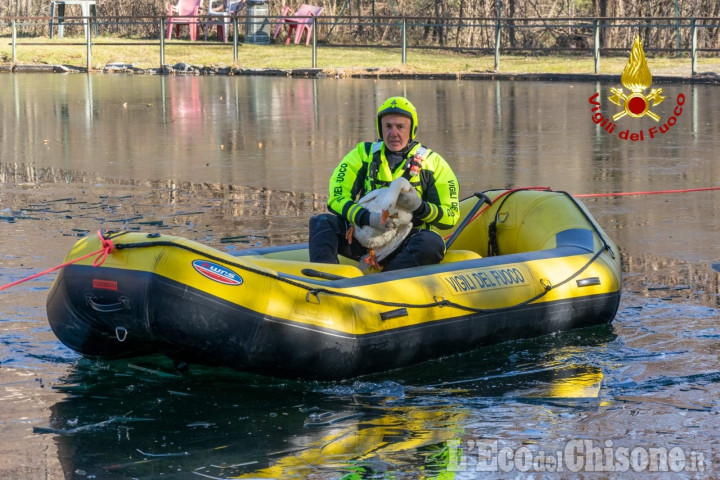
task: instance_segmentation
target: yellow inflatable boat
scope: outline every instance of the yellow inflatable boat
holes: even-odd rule
[[[462,218],[446,239],[448,248],[444,261],[436,265],[365,275],[349,259],[338,265],[308,263],[307,244],[244,250],[234,255],[182,238],[151,233],[117,232],[81,239],[69,252],[66,262],[86,256],[111,241],[114,248],[101,265],[91,257],[65,267],[56,278],[47,300],[48,321],[62,343],[85,356],[114,358],[161,352],[178,362],[223,365],[240,370],[287,378],[338,379],[392,369],[502,341],[612,322],[618,307],[621,290],[621,272],[619,251],[580,202],[567,193],[535,188],[490,191],[465,199],[461,205]]]

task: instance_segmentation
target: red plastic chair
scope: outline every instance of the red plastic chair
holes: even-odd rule
[[[168,5],[167,34],[167,39],[171,39],[173,26],[175,26],[176,32],[176,36],[179,37],[179,29],[181,25],[189,25],[190,41],[195,41],[197,37],[198,25],[198,16],[202,0],[178,0],[177,6]]]
[[[276,28],[273,39],[277,37],[282,27],[288,25],[288,34],[286,44],[289,44],[294,29],[295,33],[294,43],[299,45],[303,32],[307,32],[306,41],[307,46],[311,39],[313,23],[313,17],[319,16],[324,9],[324,7],[302,4],[297,11],[293,11],[290,7],[285,7],[282,13],[283,17]]]

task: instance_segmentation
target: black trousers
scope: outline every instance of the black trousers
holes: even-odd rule
[[[349,224],[345,219],[330,213],[314,215],[309,221],[309,246],[310,262],[339,264],[338,254],[356,260],[368,253],[368,249],[356,242],[348,243],[346,235]],[[439,263],[444,258],[445,246],[443,238],[435,232],[425,229],[412,229],[402,244],[391,254],[380,263],[383,267],[383,271],[387,271]]]

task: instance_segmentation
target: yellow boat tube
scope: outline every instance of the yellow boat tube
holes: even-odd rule
[[[184,238],[142,232],[114,232],[106,234],[115,247],[100,266],[94,266],[92,257],[65,267],[56,278],[47,300],[48,321],[58,338],[71,349],[90,357],[113,358],[160,352],[179,362],[223,365],[244,371],[289,378],[339,379],[388,370],[498,342],[612,322],[622,293],[619,251],[581,203],[566,193],[539,189],[485,191],[494,204],[484,206],[481,194],[465,199],[461,205],[462,216],[455,231],[448,232],[448,250],[441,264],[365,275],[347,258],[340,265],[310,264],[306,244],[249,249],[234,255]],[[70,250],[65,261],[77,259],[103,247],[100,237],[85,237]]]

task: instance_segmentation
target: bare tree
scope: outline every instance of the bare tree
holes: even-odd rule
[[[641,34],[646,50],[662,50],[689,49],[691,33],[688,25],[679,20],[684,17],[697,17],[699,47],[704,48],[718,48],[720,33],[717,20],[706,22],[702,19],[720,16],[720,0],[547,0],[316,0],[325,7],[325,14],[333,19],[333,38],[346,43],[398,42],[401,32],[396,22],[384,21],[372,28],[365,22],[349,22],[349,18],[402,16],[431,18],[425,25],[411,25],[408,34],[410,42],[449,47],[491,49],[494,43],[494,20],[502,18],[502,46],[538,52],[553,47],[588,49],[592,41],[592,30],[571,20],[575,17],[591,17],[614,20],[601,20],[600,47],[606,49],[629,49],[636,33]],[[166,3],[177,0],[98,0],[98,15],[113,17],[145,17],[161,15],[167,11]],[[50,0],[0,0],[0,17],[48,16]],[[107,27],[112,34],[151,37],[157,34],[156,26],[150,23],[132,26],[119,21]],[[279,16],[285,5],[296,6],[301,0],[283,0],[269,3],[271,16]],[[80,15],[79,6],[67,6],[66,15]],[[47,25],[38,25],[36,34],[47,33]],[[625,18],[639,18],[643,20],[628,24]],[[319,30],[327,32],[331,29],[327,24]],[[526,18],[542,19],[530,24]],[[657,23],[667,24],[662,29]]]

